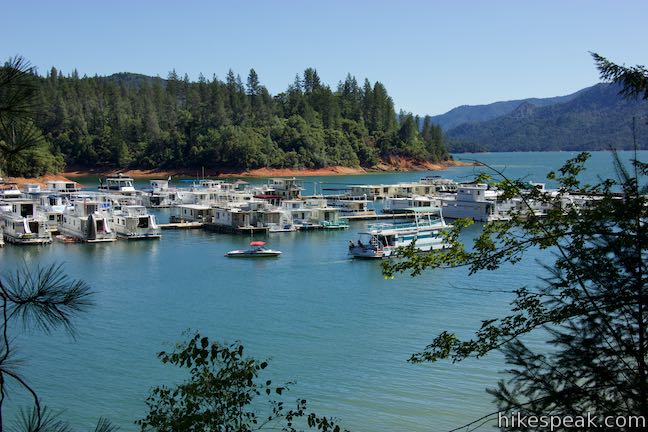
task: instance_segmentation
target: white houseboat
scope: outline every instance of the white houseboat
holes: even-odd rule
[[[373,205],[373,201],[368,200],[366,196],[354,196],[350,194],[346,194],[342,195],[327,195],[323,196],[327,199],[327,204],[330,206],[338,209],[342,217],[349,216],[375,216],[376,212],[372,205]]]
[[[105,180],[101,178],[98,188],[99,191],[128,195],[137,193],[133,185],[133,179],[122,174],[118,174],[118,177],[107,177]]]
[[[442,235],[442,231],[447,229],[448,225],[444,221],[441,209],[432,207],[424,208],[419,207],[410,209],[415,215],[414,222],[398,223],[383,223],[370,225],[367,231],[360,233],[360,238],[357,243],[350,242],[348,252],[351,257],[356,258],[376,259],[389,257],[395,254],[396,248],[409,246],[413,243],[416,250],[425,252],[449,247]]]
[[[102,209],[102,203],[92,199],[78,199],[71,208],[66,209],[63,215],[63,219],[59,226],[59,231],[65,236],[70,237],[76,240],[86,242],[104,242],[115,241],[116,235],[111,226],[111,217],[109,213]]]
[[[441,202],[439,198],[426,196],[415,195],[411,197],[398,197],[386,198],[384,201],[383,213],[392,213],[396,214],[401,213],[409,213],[411,208],[426,207],[441,207]]]
[[[172,208],[170,220],[172,222],[210,222],[213,215],[212,207],[208,205],[196,204],[185,204],[181,205],[178,205]]]
[[[44,244],[52,242],[52,237],[45,219],[37,214],[37,202],[34,200],[22,200],[14,200],[9,203],[10,208],[5,211],[0,212],[0,223],[3,229],[3,237],[7,242],[17,244]]]
[[[455,195],[445,196],[440,197],[442,204],[444,216],[452,219],[467,218],[471,218],[476,221],[488,221],[493,219],[498,214],[496,205],[497,203],[498,192],[489,188],[487,184],[460,184]]]
[[[112,220],[113,224],[113,228],[117,236],[121,238],[132,239],[157,239],[161,238],[161,230],[157,223],[154,215],[148,214],[146,208],[140,205],[125,205],[119,210],[114,211]]]
[[[0,178],[0,200],[4,200],[17,199],[22,197],[22,193],[18,188],[16,183],[12,182],[5,181]]]
[[[56,180],[46,181],[46,190],[50,192],[63,193],[71,193],[80,191],[80,186],[78,183],[71,181]]]

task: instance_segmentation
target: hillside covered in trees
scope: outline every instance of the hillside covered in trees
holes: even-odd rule
[[[567,102],[577,97],[581,92],[587,89],[583,89],[569,95],[545,98],[532,98],[504,101],[500,101],[483,105],[463,105],[452,109],[444,114],[436,115],[431,117],[432,122],[441,126],[444,131],[450,130],[457,126],[467,123],[478,123],[487,121],[508,114],[513,111],[520,105],[524,103],[528,103],[537,107],[549,106]]]
[[[553,98],[554,104],[537,105],[530,100],[523,100],[506,114],[482,122],[464,123],[447,131],[450,150],[454,152],[495,151],[555,151],[629,149],[633,148],[632,130],[633,116],[639,124],[644,123],[648,110],[648,101],[625,99],[619,94],[621,87],[615,84],[597,84],[569,96],[567,100]],[[642,149],[648,145],[645,139],[640,139],[636,142]]]
[[[172,71],[166,79],[123,73],[105,77],[81,77],[75,72],[65,76],[53,67],[44,77],[38,77],[39,95],[34,121],[52,152],[54,161],[64,160],[68,167],[165,169],[204,168],[211,169],[226,168],[242,170],[263,167],[290,168],[317,168],[329,166],[371,167],[388,158],[397,156],[424,161],[449,160],[440,127],[433,125],[430,118],[420,119],[408,113],[396,114],[392,100],[381,82],[359,84],[355,77],[349,75],[333,89],[323,83],[314,68],[307,69],[283,92],[273,96],[262,84],[255,70],[250,70],[245,82],[230,70],[224,81],[200,77],[196,83]]]

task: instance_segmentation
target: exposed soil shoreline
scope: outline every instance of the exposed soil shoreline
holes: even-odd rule
[[[368,173],[385,172],[434,171],[459,166],[472,166],[472,163],[457,161],[432,162],[416,161],[400,158],[395,158],[379,164],[371,168],[335,166],[315,169],[273,168],[262,168],[250,170],[205,169],[204,175],[210,177],[222,177],[226,178],[239,177],[280,177],[359,175]],[[66,181],[74,181],[73,179],[80,177],[103,176],[115,175],[120,173],[133,178],[149,178],[188,177],[203,176],[202,170],[198,171],[185,169],[171,170],[150,170],[130,169],[126,170],[110,169],[98,169],[85,168],[81,169],[70,169],[60,174],[43,176],[35,178],[9,177],[5,180],[17,183],[20,189],[27,183],[39,184],[42,188],[46,188],[46,182],[51,180]]]
[[[441,170],[451,167],[460,166],[471,166],[475,164],[457,161],[433,162],[422,162],[399,159],[376,165],[371,168],[336,166],[315,169],[301,168],[261,168],[249,170],[213,169],[204,169],[204,176],[209,177],[278,177],[355,175],[379,172],[395,172]],[[131,169],[122,170],[116,169],[90,169],[84,168],[67,170],[61,174],[68,178],[115,175],[119,173],[135,178],[152,178],[157,177],[161,178],[181,176],[188,177],[203,176],[203,170],[177,169],[168,170],[156,169],[151,170]]]

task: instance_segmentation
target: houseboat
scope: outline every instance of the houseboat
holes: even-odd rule
[[[46,190],[50,192],[61,193],[72,193],[81,191],[79,184],[75,182],[71,181],[55,180],[51,180],[46,182]]]
[[[59,226],[59,231],[63,235],[82,242],[106,242],[115,241],[116,235],[111,226],[111,216],[107,211],[102,209],[102,203],[92,199],[85,198],[76,201],[73,206],[69,208],[64,212],[62,221]]]
[[[10,208],[3,207],[5,211],[0,212],[0,223],[3,229],[3,237],[7,242],[17,244],[46,244],[52,241],[51,233],[48,228],[47,221],[41,216],[37,214],[37,202],[34,200],[14,200],[9,203]]]
[[[338,209],[342,217],[351,216],[375,216],[376,212],[372,205],[373,205],[373,201],[368,200],[366,196],[354,196],[350,194],[345,194],[341,195],[324,195],[327,201],[327,205]]]
[[[449,227],[444,220],[441,209],[432,207],[424,208],[419,207],[410,209],[414,214],[414,222],[398,223],[383,223],[370,225],[367,231],[360,233],[360,239],[355,243],[350,241],[348,251],[350,256],[354,258],[377,259],[394,256],[397,248],[413,245],[417,251],[425,252],[449,247],[441,233]]]
[[[161,230],[157,223],[154,215],[148,214],[146,208],[140,205],[126,205],[113,212],[112,225],[115,232],[118,237],[128,239],[157,239],[161,238]]]
[[[0,178],[0,200],[8,200],[21,198],[22,194],[18,187],[16,183],[12,182],[5,181]]]
[[[133,178],[127,177],[120,173],[117,177],[108,177],[104,179],[100,179],[100,183],[98,187],[99,191],[128,195],[137,193],[133,185]]]

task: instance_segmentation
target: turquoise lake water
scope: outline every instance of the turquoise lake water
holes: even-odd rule
[[[234,260],[223,257],[224,252],[246,246],[250,238],[197,231],[164,231],[162,240],[88,245],[54,243],[44,247],[16,247],[9,245],[0,250],[1,271],[10,271],[22,263],[30,267],[62,262],[69,276],[87,281],[95,291],[95,306],[75,322],[79,331],[75,340],[59,332],[49,335],[12,328],[19,357],[26,360],[21,370],[49,408],[60,411],[78,430],[88,429],[103,415],[128,431],[137,429],[133,421],[145,415],[145,399],[151,387],[179,379],[178,371],[160,364],[155,354],[181,339],[183,331],[191,328],[220,341],[240,340],[252,356],[270,359],[266,377],[276,382],[295,381],[288,399],[305,398],[316,413],[338,417],[344,426],[354,431],[434,431],[451,429],[493,410],[491,398],[483,389],[496,384],[505,366],[499,354],[453,364],[410,365],[406,360],[413,353],[424,348],[441,331],[447,329],[467,337],[483,320],[506,313],[510,290],[525,285],[537,285],[543,272],[541,262],[550,262],[550,257],[534,251],[519,265],[469,277],[464,269],[430,271],[415,279],[405,274],[385,281],[376,262],[347,260],[347,244],[366,223],[356,222],[347,231],[276,234],[267,237],[271,247],[284,251],[282,258],[270,260]],[[479,159],[506,171],[508,176],[538,181],[576,153],[498,153],[456,156]],[[382,183],[415,180],[430,174],[467,181],[480,169],[464,167],[431,173],[424,172],[304,178],[309,193],[315,181],[319,188],[334,188],[336,183]],[[595,151],[588,165],[587,181],[612,174],[610,154]],[[5,411],[12,417],[29,400],[14,387]],[[528,339],[533,346],[543,343],[540,335]],[[476,224],[466,235],[466,242],[480,229]],[[160,221],[168,218],[168,210],[157,211]],[[645,162],[648,151],[639,154]]]

